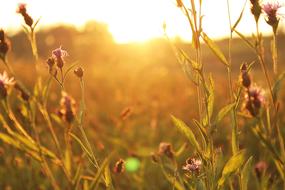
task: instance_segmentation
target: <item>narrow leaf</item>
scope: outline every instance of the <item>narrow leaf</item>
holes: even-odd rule
[[[171,116],[172,120],[175,125],[179,130],[179,131],[185,135],[191,144],[193,146],[200,152],[201,149],[200,148],[198,141],[197,141],[195,136],[192,131],[183,121],[179,119],[174,116]]]
[[[242,188],[240,189],[244,190],[248,190],[247,189],[249,178],[250,173],[252,165],[253,157],[251,156],[247,161],[244,166],[241,172],[241,182]]]
[[[228,67],[229,65],[229,64],[226,58],[220,49],[214,42],[214,41],[209,38],[205,33],[202,33],[202,37],[204,41],[213,52],[220,60],[220,61]]]
[[[234,103],[227,105],[220,110],[215,120],[215,124],[219,123],[226,115],[230,113],[230,111],[234,108],[236,104]]]
[[[241,150],[229,159],[227,163],[225,165],[223,169],[221,178],[218,181],[218,187],[221,188],[225,182],[229,177],[229,176],[235,172],[240,168],[241,168],[244,163],[245,163],[246,159],[246,152],[245,150]]]

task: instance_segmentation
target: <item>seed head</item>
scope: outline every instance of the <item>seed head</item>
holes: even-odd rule
[[[74,71],[74,73],[77,77],[81,79],[83,77],[84,71],[81,67],[77,67]]]
[[[115,165],[113,170],[115,171],[113,172],[120,174],[118,173],[123,173],[125,169],[125,161],[123,159],[119,159],[121,160],[117,161]]]
[[[158,150],[159,155],[164,155],[171,159],[175,158],[174,157],[174,151],[173,153],[172,145],[170,144],[171,143],[161,142],[159,146],[159,152]]]
[[[250,10],[251,8],[251,12],[254,16],[257,23],[258,21],[262,11],[262,8],[259,2],[259,0],[250,0],[251,4],[251,7]]]

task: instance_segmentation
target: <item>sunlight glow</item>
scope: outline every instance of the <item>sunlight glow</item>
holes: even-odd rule
[[[78,1],[74,0],[21,0],[15,0],[11,1],[5,0],[0,0],[1,4],[0,11],[0,27],[7,28],[12,30],[21,28],[22,21],[21,17],[15,13],[16,8],[18,3],[23,2],[28,4],[28,12],[35,18],[41,17],[40,27],[52,24],[73,24],[80,28],[89,20],[91,19],[106,23],[115,40],[119,43],[136,42],[142,42],[157,37],[163,37],[162,23],[165,21],[167,25],[167,32],[170,37],[174,37],[178,36],[185,40],[191,40],[191,33],[186,19],[179,8],[176,8],[176,0],[115,0],[82,0]],[[228,35],[229,31],[227,11],[226,5],[227,0],[221,0],[217,1],[211,0],[204,0],[203,10],[204,14],[203,25],[204,31],[208,33],[210,37],[219,38],[223,38]],[[240,31],[249,35],[254,32],[255,28],[254,20],[250,12],[248,2],[243,20],[238,27]],[[245,1],[230,0],[231,6],[231,13],[233,23],[238,17]],[[261,30],[266,33],[271,32],[271,28],[261,19]]]

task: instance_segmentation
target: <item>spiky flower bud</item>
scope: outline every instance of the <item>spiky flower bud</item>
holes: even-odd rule
[[[32,27],[34,21],[33,20],[29,14],[27,13],[26,4],[22,3],[21,2],[18,6],[17,10],[16,12],[22,15],[27,26],[28,25],[30,27]]]
[[[183,5],[183,4],[182,0],[176,0],[177,6],[177,7],[181,8]]]

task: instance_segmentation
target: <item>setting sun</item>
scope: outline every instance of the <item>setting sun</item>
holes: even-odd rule
[[[0,20],[0,26],[11,30],[20,28],[21,24],[21,20],[15,12],[18,3],[22,2],[27,3],[29,10],[33,13],[32,17],[41,18],[40,25],[72,24],[80,28],[89,20],[96,20],[107,24],[116,42],[120,43],[137,42],[142,42],[157,37],[163,37],[162,23],[167,23],[167,32],[170,37],[174,37],[178,36],[185,40],[191,40],[191,30],[187,26],[187,21],[181,12],[176,6],[176,1],[172,0],[119,0],[106,0],[102,1],[92,0],[85,0],[77,1],[63,0],[59,1],[55,0],[51,0],[47,1],[43,0],[18,0],[16,1],[5,1],[0,8],[0,18],[6,18]],[[226,5],[226,0],[217,1],[209,0],[204,0],[204,5],[202,8],[204,13],[203,24],[204,31],[210,33],[212,37],[218,38],[222,38],[228,35],[228,19]],[[245,19],[243,19],[238,28],[240,31],[250,35],[255,29],[254,20],[250,17],[249,4],[248,4],[244,14]],[[237,19],[245,1],[230,1],[231,5],[231,15],[233,22]],[[271,31],[269,27],[262,20],[261,25],[262,31],[267,32]]]

